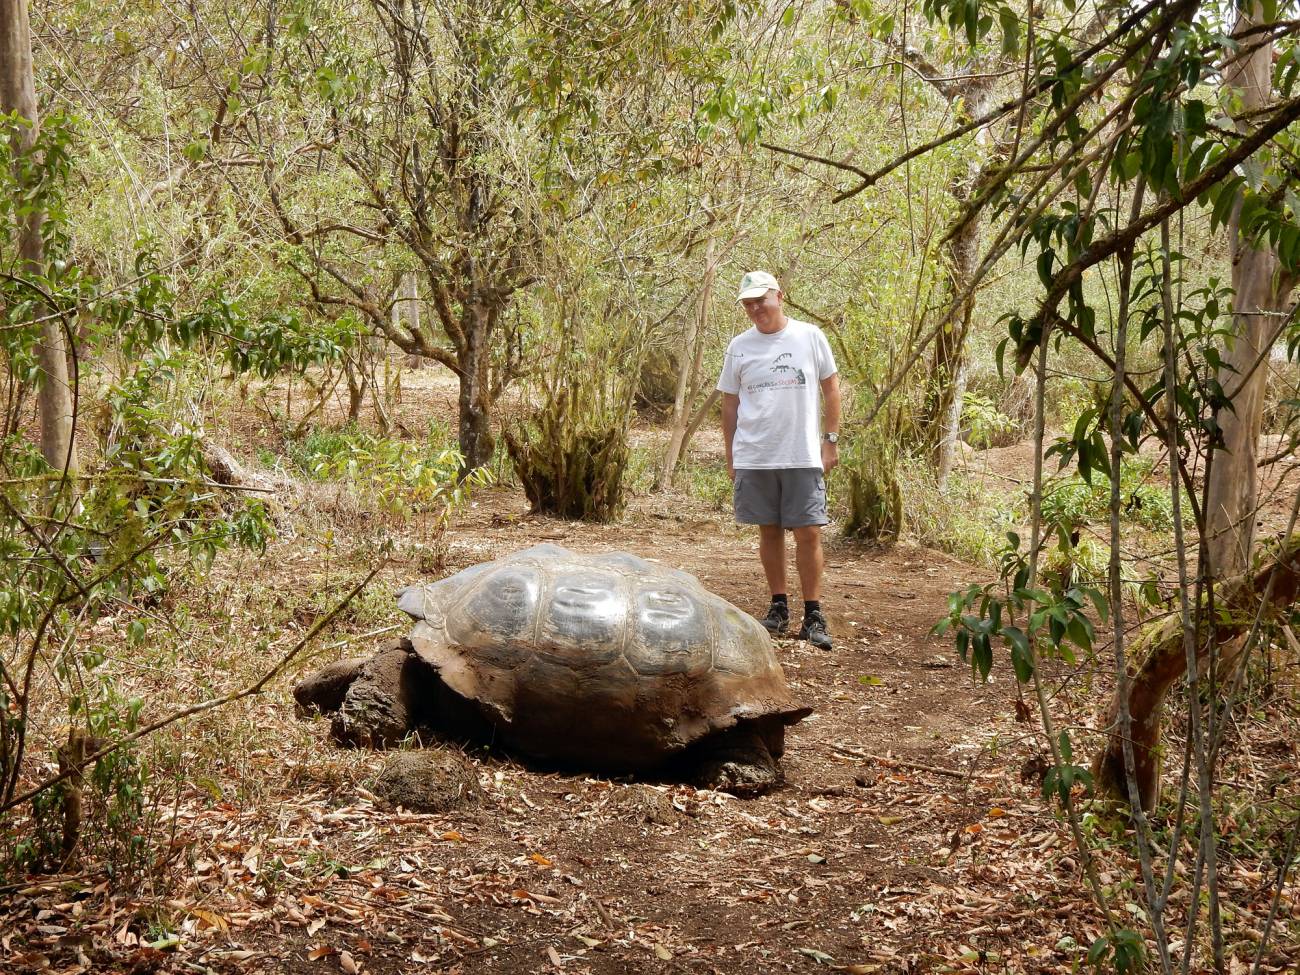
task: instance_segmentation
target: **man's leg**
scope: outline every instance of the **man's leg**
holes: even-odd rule
[[[796,547],[796,559],[805,607],[805,614],[798,638],[806,640],[818,649],[828,650],[833,647],[825,618],[820,609],[820,589],[824,565],[819,525],[812,525],[793,529]]]
[[[760,536],[759,549],[760,558],[769,588],[769,592],[773,595],[786,593],[786,560],[784,531],[780,525],[759,525]]]
[[[819,601],[821,581],[824,568],[824,560],[821,542],[821,529],[819,525],[811,525],[792,529],[796,548],[796,563],[801,585],[802,596],[805,601]]]
[[[782,471],[782,523],[790,526],[795,537],[797,566],[804,600],[804,619],[798,635],[818,649],[830,650],[832,646],[825,617],[820,609],[820,593],[824,566],[820,528],[828,522],[824,474],[818,467]]]
[[[766,616],[759,621],[773,635],[783,635],[789,627],[789,611],[786,590],[786,571],[784,530],[778,525],[760,525],[760,558],[772,597]]]
[[[773,598],[766,615],[759,620],[771,634],[780,635],[786,632],[789,622],[788,602],[786,596],[785,540],[781,525],[781,488],[777,471],[765,469],[739,469],[735,472],[734,501],[737,523],[757,525],[760,535],[760,560]]]

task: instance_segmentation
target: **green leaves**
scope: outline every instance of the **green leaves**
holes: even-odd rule
[[[1015,581],[1004,597],[996,595],[993,585],[972,585],[966,591],[949,594],[949,615],[936,624],[931,633],[941,635],[952,629],[955,648],[963,660],[970,663],[973,675],[986,681],[992,670],[994,641],[1000,641],[1010,652],[1011,662],[1018,681],[1025,683],[1034,678],[1034,641],[1071,663],[1075,661],[1073,647],[1091,653],[1096,633],[1085,609],[1090,602],[1105,619],[1105,603],[1099,592],[1089,587],[1071,587],[1059,596],[1038,588],[1024,587],[1024,567],[1019,558],[1013,560]],[[1027,611],[1029,617],[1024,627],[1011,621],[1024,618]]]
[[[314,431],[295,452],[297,463],[309,476],[321,480],[339,479],[347,481],[375,507],[396,514],[431,512],[443,520],[478,486],[487,483],[489,476],[484,468],[462,479],[460,473],[463,459],[457,449],[432,432],[427,443],[395,440],[374,436],[353,427]]]
[[[1104,420],[1098,408],[1088,408],[1079,413],[1071,437],[1058,439],[1045,453],[1045,457],[1060,456],[1059,469],[1063,469],[1073,459],[1077,459],[1078,473],[1091,486],[1094,472],[1099,472],[1108,478],[1110,473],[1109,448],[1104,435]]]
[[[1073,752],[1068,732],[1060,731],[1057,742],[1060,759],[1060,763],[1049,769],[1043,781],[1043,798],[1051,798],[1054,794],[1064,807],[1068,802],[1071,793],[1076,783],[1086,789],[1091,789],[1093,781],[1091,774],[1088,770],[1073,763]]]
[[[1003,55],[1010,57],[1018,56],[1020,48],[1020,20],[1018,14],[1011,7],[1004,5],[999,8],[998,13],[999,23],[1003,34],[1001,51]]]
[[[1146,956],[1145,943],[1140,933],[1131,929],[1126,928],[1116,930],[1097,938],[1090,947],[1086,957],[1087,963],[1097,972],[1112,972],[1116,975],[1135,975],[1146,970]]]
[[[1018,681],[1022,683],[1028,683],[1032,678],[1034,669],[1032,655],[1027,634],[1018,627],[1009,625],[1003,628],[1002,635],[1007,641],[1011,651],[1012,665]]]
[[[985,6],[978,0],[925,0],[922,10],[929,20],[946,22],[956,34],[964,35],[968,45],[974,48],[997,26],[1001,35],[1001,53],[1005,56],[1015,56],[1020,50],[1021,23],[1019,13],[1012,7],[1006,4]]]

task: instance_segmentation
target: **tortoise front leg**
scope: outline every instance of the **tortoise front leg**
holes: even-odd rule
[[[295,687],[294,697],[305,710],[331,715],[331,735],[339,744],[383,747],[398,744],[420,723],[426,720],[431,705],[436,699],[439,682],[435,672],[415,655],[409,642],[403,639],[393,642],[385,649],[367,658],[344,661],[327,666]]]
[[[752,721],[743,721],[735,727],[709,737],[696,746],[693,757],[695,765],[694,781],[700,786],[728,792],[740,796],[756,795],[779,783],[782,777],[778,764],[769,747],[767,729]]]

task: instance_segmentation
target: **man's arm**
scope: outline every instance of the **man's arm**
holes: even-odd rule
[[[823,432],[839,434],[841,400],[838,373],[835,373],[820,382],[823,402]],[[838,465],[838,445],[822,440],[821,451],[823,468],[827,473]]]
[[[722,429],[723,433],[727,466],[729,476],[734,482],[735,470],[733,463],[733,441],[736,430],[739,401],[738,395],[723,392],[722,397]]]

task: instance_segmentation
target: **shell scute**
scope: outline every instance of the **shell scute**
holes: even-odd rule
[[[677,673],[701,673],[711,666],[714,635],[707,619],[707,608],[696,594],[670,580],[663,584],[638,587],[635,598],[635,622],[626,645],[625,655],[632,668],[639,674],[647,676]]]
[[[628,620],[628,600],[621,577],[617,573],[595,570],[561,571],[554,575],[551,588],[541,605],[536,647],[539,655],[581,670],[607,664],[622,654]]]

